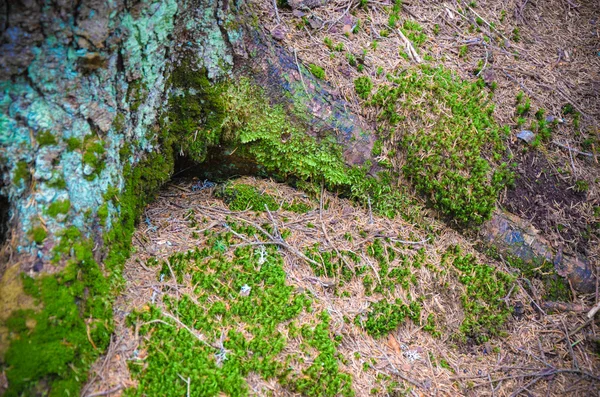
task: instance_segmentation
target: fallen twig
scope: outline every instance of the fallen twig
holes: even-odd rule
[[[85,397],[93,397],[106,396],[117,392],[124,388],[123,387],[122,385],[119,385],[113,388],[105,391],[103,391],[97,392],[89,394]]]
[[[412,60],[417,63],[422,63],[422,59],[421,58],[408,38],[404,35],[400,29],[398,29],[398,33],[404,44],[406,52],[409,57]]]
[[[562,148],[569,150],[569,152],[574,152],[580,155],[581,155],[594,158],[596,156],[592,153],[580,151],[571,147],[569,146],[571,145],[566,145],[556,141],[552,141],[553,144]]]

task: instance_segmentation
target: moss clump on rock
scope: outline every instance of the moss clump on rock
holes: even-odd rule
[[[37,244],[42,244],[44,240],[45,240],[47,236],[47,232],[46,229],[41,226],[37,226],[30,230],[29,234],[33,241]]]
[[[50,216],[54,218],[55,218],[59,215],[68,213],[71,207],[71,204],[69,200],[61,200],[54,202],[47,208],[46,213]]]
[[[56,138],[50,131],[46,130],[44,130],[39,133],[36,137],[37,142],[40,147],[53,145],[57,144],[57,142]]]
[[[31,177],[31,174],[28,167],[28,163],[24,161],[19,161],[16,166],[14,173],[13,179],[17,185],[23,182],[28,183]]]

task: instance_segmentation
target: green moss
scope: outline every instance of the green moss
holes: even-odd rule
[[[227,183],[216,193],[217,197],[222,197],[232,211],[242,211],[250,209],[261,212],[265,211],[265,207],[272,211],[277,210],[280,206],[271,195],[259,192],[257,188],[251,185],[243,184]]]
[[[386,300],[382,300],[375,303],[370,306],[365,322],[359,314],[354,321],[356,325],[364,327],[368,334],[376,338],[379,338],[387,335],[394,330],[408,318],[410,318],[418,324],[421,311],[421,307],[419,303],[413,302],[408,305],[403,303],[401,299],[397,299],[391,303]]]
[[[40,147],[54,145],[58,144],[57,143],[56,137],[48,130],[42,130],[36,137],[37,142]]]
[[[234,396],[248,395],[250,391],[245,379],[251,372],[267,380],[275,379],[287,388],[309,396],[352,396],[351,377],[339,370],[339,358],[336,347],[339,342],[333,337],[326,313],[320,316],[321,322],[312,327],[307,324],[298,331],[290,321],[310,308],[310,300],[304,295],[296,292],[294,287],[287,285],[281,254],[273,247],[266,247],[261,255],[254,247],[239,247],[229,256],[230,246],[237,242],[231,233],[210,234],[205,248],[172,255],[168,261],[177,278],[182,281],[186,273],[194,286],[193,292],[180,298],[166,295],[163,301],[166,310],[176,315],[183,324],[205,336],[208,343],[201,343],[188,331],[177,325],[156,306],[132,314],[129,319],[130,325],[139,327],[140,334],[144,336],[143,348],[148,352],[143,364],[131,361],[130,369],[139,386],[134,390],[128,390],[129,395],[147,395],[178,396],[187,393],[187,386],[179,377],[196,379],[190,385],[190,395],[216,396],[224,394]],[[311,347],[317,353],[312,355],[312,364],[299,371],[288,366],[292,356],[280,357],[288,342],[286,334],[278,331],[284,324],[289,324],[291,334],[304,345]],[[170,279],[171,273],[164,264],[159,277]],[[248,294],[239,293],[245,285],[250,288]],[[231,228],[244,233],[240,226],[232,224]],[[257,231],[247,230],[249,236]]]
[[[136,112],[146,99],[148,94],[148,90],[142,78],[129,83],[127,93],[127,101],[130,105],[130,109],[132,112]]]
[[[16,166],[14,173],[13,179],[16,184],[20,184],[22,182],[28,183],[30,181],[31,175],[27,162],[23,161],[19,161]]]
[[[60,200],[54,202],[47,208],[46,213],[48,215],[54,218],[55,218],[60,214],[67,214],[71,208],[71,204],[69,200]]]
[[[401,72],[397,76],[387,76],[394,85],[381,87],[371,100],[371,105],[380,108],[380,121],[386,123],[392,131],[398,131],[396,135],[401,137],[401,145],[406,154],[406,165],[402,168],[405,175],[428,200],[430,204],[461,225],[478,224],[488,218],[493,210],[498,192],[511,182],[512,174],[505,163],[500,163],[505,152],[503,140],[507,134],[507,129],[500,129],[492,116],[494,108],[480,83],[465,82],[445,69],[424,66],[420,68]],[[413,121],[410,125],[432,125],[427,128],[407,128],[401,123],[409,113]]]
[[[287,203],[287,202],[283,204],[283,209],[289,211],[297,213],[306,213],[312,210],[313,208],[311,205],[293,200],[291,203]]]
[[[360,98],[366,100],[370,96],[373,86],[371,79],[367,76],[361,76],[354,80],[355,91]]]
[[[105,226],[106,225],[106,221],[108,217],[108,205],[109,204],[105,203],[98,208],[97,215],[99,222],[101,226]]]
[[[47,186],[53,188],[61,190],[63,190],[67,187],[65,179],[61,176],[59,175],[54,175],[52,179],[51,180],[47,182]]]
[[[22,327],[14,327],[19,321],[8,321],[13,325],[13,337],[5,357],[6,373],[10,387],[5,396],[33,395],[42,383],[50,396],[79,395],[81,383],[87,379],[88,368],[108,344],[110,338],[112,319],[112,311],[108,297],[109,287],[93,257],[92,246],[87,242],[80,242],[72,246],[73,255],[70,264],[58,274],[43,276],[34,280],[25,275],[23,281],[25,290],[36,299],[42,310],[26,312],[26,318],[33,320],[35,327],[26,330]],[[23,318],[24,313],[16,312],[11,315],[13,320]]]
[[[68,151],[73,151],[78,149],[82,149],[83,145],[83,141],[80,139],[76,137],[71,137],[66,139],[67,147]]]
[[[91,168],[93,172],[89,175],[85,175],[85,179],[91,180],[95,179],[105,167],[105,153],[104,142],[96,137],[89,134],[84,140],[84,151],[82,157],[82,164]]]
[[[567,280],[557,274],[553,264],[547,261],[535,261],[527,262],[511,254],[504,254],[503,259],[507,261],[510,266],[521,272],[523,278],[530,280],[536,279],[540,281],[543,286],[543,290],[537,292],[543,299],[553,301],[560,301],[567,302],[572,300],[571,292]],[[488,254],[493,257],[497,256],[495,250],[488,250]],[[530,284],[526,283],[524,287],[529,290]]]
[[[36,226],[29,231],[29,235],[35,243],[40,244],[42,244],[44,240],[45,240],[47,236],[47,232],[46,229],[40,226]]]
[[[574,189],[575,191],[581,193],[587,192],[589,189],[589,185],[587,181],[583,180],[578,180],[575,182]]]
[[[514,279],[511,275],[495,269],[488,265],[478,263],[475,257],[470,254],[462,255],[459,246],[450,247],[443,256],[442,262],[450,262],[455,270],[459,281],[465,285],[465,293],[460,297],[465,316],[459,330],[467,337],[471,338],[478,343],[485,343],[490,337],[501,335],[505,323],[512,312],[504,300],[514,287]]]
[[[393,29],[396,28],[397,22],[399,20],[400,14],[402,10],[402,0],[395,0],[388,18],[388,26]]]
[[[310,64],[309,67],[310,72],[317,78],[323,80],[321,79],[325,79],[325,71],[319,66],[314,64]]]
[[[25,291],[37,300],[41,310],[26,315],[34,321],[35,327],[30,330],[19,326],[23,313],[17,312],[12,314],[13,335],[5,360],[10,388],[5,395],[10,396],[33,395],[39,390],[48,390],[50,396],[78,395],[82,384],[86,381],[89,367],[105,349],[108,344],[112,330],[112,300],[121,282],[122,266],[129,254],[135,223],[144,207],[152,198],[159,187],[169,178],[173,168],[172,154],[167,147],[165,153],[154,152],[132,169],[128,164],[124,171],[126,186],[121,194],[114,190],[112,199],[118,207],[119,220],[113,223],[113,228],[104,235],[106,255],[102,271],[93,258],[93,243],[81,236],[81,232],[75,227],[66,228],[59,236],[60,241],[54,248],[54,261],[64,260],[68,265],[61,272],[33,279],[27,277],[23,280]],[[36,242],[42,242],[45,237],[45,230],[37,227],[32,233]],[[102,219],[102,206],[98,216]]]
[[[122,112],[118,112],[115,117],[112,125],[115,131],[120,132],[122,132],[125,126],[125,116]]]
[[[427,36],[423,33],[423,29],[421,25],[417,22],[409,20],[406,20],[403,25],[401,29],[406,37],[417,47],[421,47],[427,40]]]

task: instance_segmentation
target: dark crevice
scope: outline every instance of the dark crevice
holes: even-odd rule
[[[213,182],[223,182],[230,179],[242,176],[266,176],[266,172],[255,162],[246,157],[238,156],[235,151],[231,152],[220,147],[208,147],[205,162],[198,163],[185,156],[176,155],[173,178],[196,178]]]
[[[7,196],[0,194],[0,247],[7,241],[9,234],[9,210],[10,206],[9,201]]]

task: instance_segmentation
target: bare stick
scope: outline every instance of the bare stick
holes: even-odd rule
[[[568,149],[569,153],[570,160],[574,175],[576,175],[576,170],[573,158],[573,156],[571,148],[569,144],[567,144]]]
[[[166,263],[168,267],[170,272],[173,279],[173,282],[177,295],[178,300],[180,296],[177,280],[177,279],[170,264],[169,263],[168,259],[164,261]]]
[[[587,314],[588,319],[592,320],[596,314],[600,309],[600,302],[598,302]]]
[[[576,149],[570,147],[570,145],[566,145],[556,141],[552,141],[553,144],[562,148],[567,149],[571,152],[574,152],[580,155],[591,157],[595,157],[593,153],[586,152],[580,151]]]
[[[404,44],[407,54],[411,59],[417,63],[422,63],[422,60],[410,41],[402,32],[399,28],[398,33]]]
[[[269,209],[267,204],[264,204],[265,208],[268,213],[270,219],[273,225],[273,231],[274,235],[277,239],[281,239],[281,235],[280,234],[276,223]]]
[[[308,96],[308,92],[303,78],[301,69],[298,61],[297,52],[295,48],[294,49],[294,53],[296,65],[298,70],[303,87],[306,95]]]
[[[109,390],[92,393],[87,395],[87,397],[93,397],[106,396],[117,392],[123,388],[122,384],[117,386]]]
[[[562,323],[565,333],[568,348],[573,361],[573,365],[578,369],[579,367],[574,353],[572,344],[571,343],[569,333],[567,328],[566,325],[563,319]]]
[[[278,25],[282,24],[281,23],[281,20],[278,12],[277,1],[278,0],[272,0],[273,5],[275,12],[276,17]]]
[[[214,347],[204,340],[195,332],[182,322],[175,316],[171,314],[164,310],[163,309],[162,314],[165,316],[175,321],[179,326],[184,328],[185,329],[191,334],[199,341],[209,347],[214,348]]]
[[[186,396],[189,397],[190,397],[190,388],[191,380],[189,376],[187,379],[183,378],[179,373],[178,375],[185,383],[186,381],[187,387],[187,391]]]

